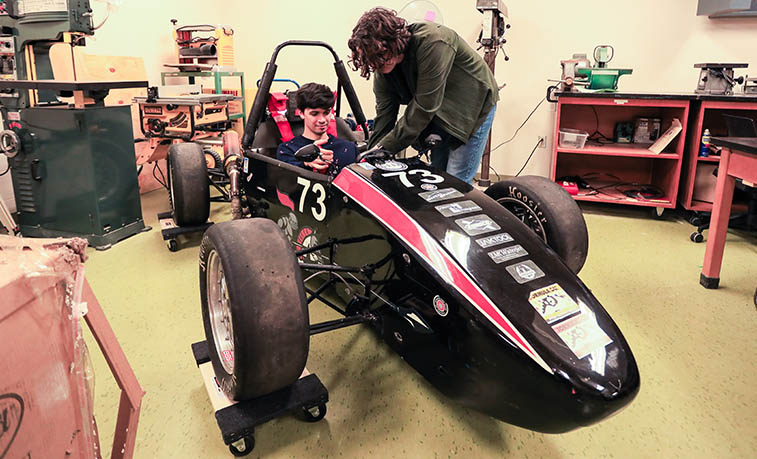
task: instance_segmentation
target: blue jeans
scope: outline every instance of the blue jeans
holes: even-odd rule
[[[496,110],[496,104],[490,111],[482,125],[478,128],[466,143],[452,150],[447,142],[443,142],[431,150],[431,162],[434,167],[441,169],[467,183],[471,183],[479,167],[492,125]]]

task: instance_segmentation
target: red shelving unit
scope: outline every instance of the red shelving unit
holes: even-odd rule
[[[709,129],[713,137],[728,135],[723,114],[727,114],[748,117],[757,121],[757,96],[740,95],[722,96],[702,96],[692,109],[694,115],[689,126],[688,147],[685,154],[680,188],[681,204],[685,209],[700,212],[711,212],[716,179],[712,172],[719,162],[719,156],[699,157],[698,154],[703,131]],[[734,202],[732,209],[736,211],[741,210],[746,206],[742,203]]]
[[[559,93],[558,99],[551,178],[555,179],[564,176],[579,176],[590,184],[593,190],[581,189],[575,200],[665,208],[672,208],[676,206],[680,174],[683,160],[690,102],[694,96],[683,95]],[[648,145],[630,144],[616,144],[607,139],[601,143],[589,142],[581,149],[558,146],[559,130],[563,128],[578,129],[593,134],[597,131],[607,138],[612,140],[616,122],[633,122],[640,117],[662,119],[661,133],[666,132],[675,117],[681,122],[683,129],[659,155],[647,150]],[[662,191],[664,195],[656,199],[636,199],[628,197],[621,192],[634,186],[628,184],[651,184]]]

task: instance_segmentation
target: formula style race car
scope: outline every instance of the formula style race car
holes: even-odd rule
[[[223,390],[236,401],[258,397],[290,385],[300,377],[307,359],[310,335],[358,324],[368,324],[403,358],[439,390],[461,404],[512,424],[540,432],[561,433],[600,421],[626,406],[639,391],[639,372],[631,350],[616,324],[577,275],[587,257],[588,237],[581,210],[563,188],[543,177],[517,177],[494,184],[484,192],[428,165],[421,157],[401,158],[382,150],[363,151],[356,162],[332,177],[277,161],[274,150],[280,140],[274,122],[264,114],[279,51],[290,45],[321,46],[333,53],[340,92],[344,92],[357,122],[368,132],[360,105],[342,61],[328,44],[320,42],[287,42],[278,46],[266,67],[242,140],[233,131],[224,135],[224,165],[231,185],[232,221],[215,224],[204,235],[200,249],[200,282],[203,319],[215,374]],[[190,224],[204,222],[208,215],[208,188],[201,147],[191,143],[174,144],[169,151],[172,210]],[[309,325],[308,304],[317,299],[345,316],[341,319]],[[314,152],[302,151],[297,154],[304,159]],[[351,132],[342,130],[339,135],[351,138]]]

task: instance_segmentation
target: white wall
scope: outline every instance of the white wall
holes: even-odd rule
[[[697,62],[746,62],[752,65],[751,73],[757,74],[757,19],[715,20],[696,16],[696,0],[584,0],[580,2],[507,0],[512,28],[507,32],[509,63],[499,56],[496,66],[497,81],[508,84],[503,90],[493,132],[494,146],[508,138],[545,93],[548,78],[560,77],[559,60],[568,58],[575,52],[591,53],[596,44],[612,44],[617,52],[611,66],[634,68],[634,74],[622,77],[620,87],[622,91],[691,92],[696,84],[699,70],[692,67]],[[226,24],[234,27],[237,67],[245,72],[250,88],[260,76],[276,44],[289,39],[323,40],[331,44],[346,61],[348,53],[346,42],[355,23],[364,10],[379,4],[400,10],[407,0],[385,0],[377,2],[332,0],[315,2],[299,0],[273,0],[206,2],[195,0],[132,0],[124,3],[90,42],[87,52],[143,55],[152,83],[158,83],[162,62],[173,61],[170,18],[177,18],[181,24],[197,23]],[[520,168],[540,136],[547,136],[551,147],[554,116],[553,107],[544,102],[515,140],[493,153],[492,164],[500,173],[514,173]],[[300,82],[318,80],[334,85],[333,71],[325,51],[289,50],[282,52],[277,76],[294,78]],[[473,0],[436,0],[446,23],[471,43],[478,37],[481,18]],[[547,176],[551,159],[550,148],[538,150],[525,172]],[[373,98],[369,83],[354,73],[353,81],[367,114],[373,114]]]
[[[624,91],[668,92],[692,92],[699,73],[692,65],[698,62],[746,62],[752,64],[751,73],[757,74],[757,19],[715,20],[696,16],[696,0],[584,0],[580,2],[507,0],[512,28],[507,32],[509,63],[498,57],[496,75],[499,83],[506,83],[493,128],[493,145],[508,138],[545,93],[548,79],[560,77],[559,60],[568,58],[575,52],[591,53],[596,44],[612,44],[617,54],[610,66],[634,68],[634,74],[620,78],[620,89]],[[246,73],[247,87],[254,87],[276,44],[289,39],[321,40],[330,43],[346,61],[347,40],[355,23],[363,11],[378,4],[400,10],[407,0],[385,0],[378,2],[331,0],[312,1],[300,0],[230,0],[211,2],[195,0],[126,0],[89,42],[85,51],[95,54],[143,56],[151,84],[158,84],[163,62],[176,62],[172,43],[170,19],[175,18],[182,24],[204,23],[229,25],[234,29],[237,68]],[[550,147],[538,150],[524,173],[547,175],[550,164],[554,109],[545,102],[513,141],[493,153],[492,166],[502,174],[517,172],[540,136],[548,136]],[[326,51],[288,49],[281,54],[277,76],[293,78],[301,83],[315,80],[334,85],[333,69]],[[478,35],[481,19],[473,0],[436,0],[446,23],[472,44]],[[353,81],[367,115],[372,115],[374,102],[369,83],[353,72]],[[95,4],[96,23],[103,16],[103,3]]]

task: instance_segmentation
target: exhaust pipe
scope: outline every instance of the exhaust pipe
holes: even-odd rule
[[[239,134],[234,131],[228,131],[223,134],[224,160],[224,168],[230,180],[230,193],[232,216],[232,220],[241,219],[243,215],[241,202],[240,181],[241,172],[240,167],[243,160],[241,153]]]

